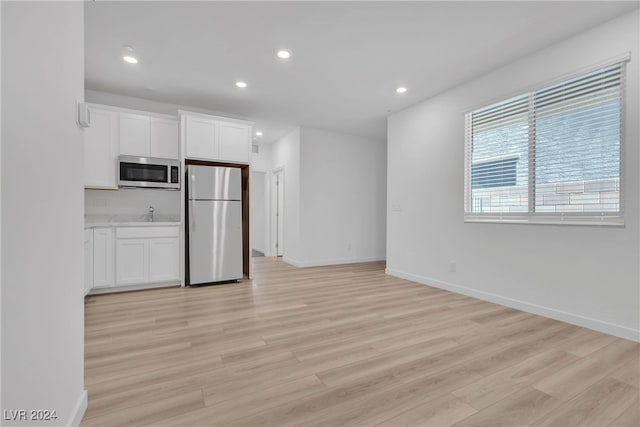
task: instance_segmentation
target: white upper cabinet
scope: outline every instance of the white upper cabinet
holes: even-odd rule
[[[198,117],[187,116],[185,120],[186,150],[186,156],[190,158],[217,159],[219,149],[217,136],[218,130],[218,125],[216,121]]]
[[[84,179],[85,187],[94,188],[117,189],[117,177],[116,173],[117,165],[117,159],[119,152],[118,144],[119,138],[118,130],[119,126],[118,117],[118,112],[93,106],[88,107],[91,125],[84,130]]]
[[[185,112],[181,112],[184,129],[183,135],[184,139],[185,153],[187,158],[249,164],[250,152],[252,123],[245,121]]]
[[[169,119],[154,117],[150,117],[150,156],[154,157],[170,159],[179,159],[179,128],[177,119]]]
[[[120,154],[145,157],[148,157],[150,152],[150,120],[149,116],[126,113],[120,113]]]
[[[219,160],[243,163],[249,163],[249,156],[251,132],[251,127],[245,124],[219,122]]]
[[[136,114],[125,112],[121,112],[119,117],[120,119],[120,130],[119,134],[120,142],[120,154],[144,157],[154,157],[170,159],[179,159],[179,140],[178,123],[177,119],[151,116],[140,114]]]

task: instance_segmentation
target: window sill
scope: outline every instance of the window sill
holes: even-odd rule
[[[464,222],[469,223],[515,224],[534,225],[554,225],[577,226],[592,226],[615,227],[625,228],[624,217],[619,215],[604,215],[600,216],[588,215],[582,216],[570,215],[560,216],[540,215],[535,216],[513,215],[473,215],[465,214]]]

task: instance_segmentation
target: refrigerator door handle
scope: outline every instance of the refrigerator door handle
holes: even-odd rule
[[[196,229],[195,208],[195,200],[190,200],[190,211],[189,215],[190,221],[190,231],[195,233]]]
[[[195,200],[197,198],[196,195],[196,175],[191,173],[188,173],[188,174],[190,178],[189,188],[190,190],[189,199]]]

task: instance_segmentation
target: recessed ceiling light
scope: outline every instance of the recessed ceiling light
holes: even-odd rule
[[[405,87],[398,87],[396,90],[396,91],[398,94],[402,94],[407,92],[407,88]]]
[[[234,84],[239,88],[245,88],[247,87],[247,83],[242,81],[238,81]]]
[[[279,50],[277,53],[278,58],[283,59],[288,59],[291,57],[291,53],[289,51],[285,50]]]
[[[132,46],[128,45],[123,45],[123,54],[122,59],[126,62],[132,64],[136,64],[138,63],[138,59],[133,55],[134,49]]]
[[[263,132],[261,131],[256,131],[255,134],[257,136],[262,136],[263,134]]]

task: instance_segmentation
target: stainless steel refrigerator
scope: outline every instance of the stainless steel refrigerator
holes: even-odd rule
[[[240,168],[187,165],[187,172],[187,252],[187,284],[193,285],[225,281],[239,280],[243,279],[242,244],[242,193]]]

